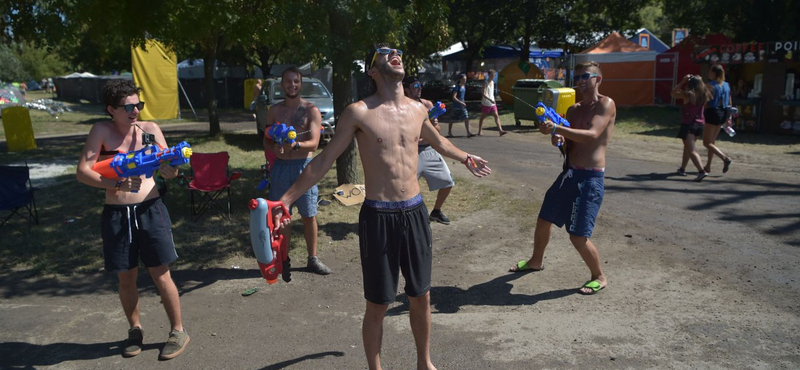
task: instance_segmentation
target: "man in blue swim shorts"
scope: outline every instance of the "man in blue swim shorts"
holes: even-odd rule
[[[417,349],[417,370],[436,370],[430,359],[430,337],[431,321],[430,298],[432,256],[432,241],[427,211],[421,197],[417,175],[418,164],[417,143],[422,136],[438,153],[463,162],[474,176],[482,177],[491,173],[484,160],[461,151],[439,134],[428,119],[428,109],[421,103],[405,96],[402,84],[404,73],[401,50],[379,45],[370,54],[367,74],[375,84],[376,93],[348,106],[341,114],[335,135],[324,150],[310,162],[298,180],[279,200],[284,204],[291,204],[323,177],[343,151],[356,139],[364,172],[366,196],[359,218],[359,239],[366,310],[363,321],[362,334],[369,370],[379,370],[383,320],[390,303],[395,301],[400,272],[406,280],[405,292],[409,298],[409,312],[412,332]],[[283,213],[279,206],[272,210],[277,225],[284,228],[289,221],[280,222]]]
[[[559,227],[565,226],[570,236],[570,240],[590,269],[591,277],[578,291],[583,294],[595,294],[607,286],[607,276],[603,273],[598,251],[590,239],[603,198],[604,190],[603,180],[604,174],[606,149],[611,137],[616,116],[616,108],[613,100],[598,93],[598,88],[602,80],[602,74],[598,62],[589,61],[578,64],[575,68],[575,89],[582,93],[583,99],[568,109],[566,117],[572,127],[555,126],[552,122],[548,121],[539,126],[542,134],[552,134],[552,145],[566,147],[566,154],[564,170],[547,192],[541,208],[535,229],[533,255],[528,261],[522,260],[511,268],[512,272],[538,271],[543,269],[544,252],[550,238],[553,223]]]
[[[294,144],[285,143],[279,145],[269,138],[266,131],[263,140],[265,151],[274,153],[276,157],[270,172],[268,200],[277,201],[298,178],[313,157],[319,143],[322,117],[318,108],[301,97],[302,83],[302,75],[297,67],[291,66],[283,72],[280,84],[285,96],[284,100],[270,107],[267,114],[267,126],[280,122],[295,128],[297,136]],[[320,275],[328,275],[332,271],[318,258],[318,227],[316,219],[318,199],[318,190],[315,184],[292,204],[297,207],[304,224],[304,235],[308,250],[307,270]],[[290,241],[290,228],[281,230],[285,238]],[[288,208],[292,209],[291,203]]]

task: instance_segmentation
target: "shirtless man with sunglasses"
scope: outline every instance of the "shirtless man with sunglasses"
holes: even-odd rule
[[[535,229],[533,253],[531,259],[520,261],[511,268],[512,272],[539,271],[543,269],[543,256],[550,238],[553,224],[559,227],[566,226],[571,242],[590,269],[591,277],[578,291],[587,295],[595,294],[608,285],[607,276],[603,273],[599,255],[595,246],[589,239],[593,231],[604,193],[603,179],[606,162],[605,157],[606,149],[611,137],[616,116],[615,102],[611,98],[599,94],[598,89],[603,77],[598,62],[588,61],[578,64],[575,68],[575,89],[582,93],[582,100],[569,108],[565,117],[572,127],[556,126],[549,120],[540,125],[541,134],[552,134],[552,142],[554,146],[562,145],[566,147],[566,154],[564,170],[547,192],[543,201]]]
[[[430,302],[432,243],[428,214],[421,197],[417,175],[418,163],[417,144],[421,136],[442,155],[461,161],[474,176],[483,177],[491,173],[484,159],[463,152],[439,134],[428,119],[428,110],[423,104],[405,96],[402,81],[405,74],[400,51],[382,44],[377,46],[366,71],[377,87],[375,94],[348,106],[337,121],[337,132],[324,150],[310,162],[297,181],[279,200],[285,205],[291,204],[308,189],[320,180],[355,137],[357,141],[365,178],[366,198],[359,217],[359,236],[366,310],[363,321],[362,334],[369,370],[381,370],[380,357],[383,320],[388,307],[396,298],[399,270],[406,279],[405,291],[409,298],[411,327],[417,350],[417,370],[436,370],[430,359],[430,335],[431,319]],[[280,207],[275,207],[273,213],[277,227],[285,227],[289,222],[280,223],[283,214]]]

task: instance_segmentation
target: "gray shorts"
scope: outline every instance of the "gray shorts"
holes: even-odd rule
[[[431,191],[437,190],[454,186],[455,184],[449,169],[442,156],[429,145],[420,145],[418,148],[419,159],[418,168],[418,178],[424,177]]]

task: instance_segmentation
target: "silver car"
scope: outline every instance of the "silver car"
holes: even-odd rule
[[[317,78],[302,77],[302,84],[301,97],[315,105],[320,111],[322,118],[323,137],[329,137],[335,133],[335,125],[333,117],[333,103],[332,96],[326,87]],[[263,83],[261,93],[256,99],[256,126],[259,136],[263,136],[266,129],[266,119],[268,108],[273,105],[285,99],[284,93],[280,84],[281,78],[268,78]]]

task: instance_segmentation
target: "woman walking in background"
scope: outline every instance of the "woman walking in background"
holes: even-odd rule
[[[726,113],[726,108],[731,105],[731,90],[729,85],[725,80],[725,73],[723,67],[717,64],[712,66],[709,71],[708,76],[709,82],[707,87],[711,95],[708,105],[704,113],[707,124],[703,133],[703,144],[707,149],[707,162],[704,169],[707,173],[711,172],[711,163],[715,155],[720,157],[724,161],[723,173],[727,172],[732,161],[714,144],[724,123],[725,125],[730,116]]]
[[[678,170],[678,174],[682,176],[686,176],[685,169],[690,159],[699,172],[694,181],[699,182],[708,175],[701,165],[701,159],[695,145],[698,136],[703,135],[705,119],[704,118],[704,108],[706,103],[709,99],[709,93],[700,77],[695,75],[686,75],[680,83],[673,88],[671,94],[674,98],[683,100],[683,104],[681,107],[681,127],[677,137],[683,140],[684,147],[681,166]]]

